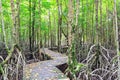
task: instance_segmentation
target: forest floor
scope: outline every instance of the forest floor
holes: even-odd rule
[[[87,76],[87,74],[88,70],[92,70],[90,74],[92,76],[91,78],[92,80],[94,79],[96,80],[97,78],[97,77],[95,78],[94,73],[96,75],[98,75],[98,73],[101,77],[98,77],[100,78],[102,77],[103,79],[103,80],[107,80],[109,76],[111,79],[109,80],[114,80],[116,78],[117,62],[115,60],[118,58],[114,55],[116,55],[116,52],[113,50],[104,49],[101,45],[100,50],[100,52],[98,56],[94,54],[97,54],[96,46],[92,46],[89,51],[87,55],[85,56],[87,57],[83,59],[83,55],[86,55],[84,54],[82,54],[81,57],[82,59],[80,63],[83,63],[88,65],[88,68],[84,68],[83,71],[79,71],[77,74],[78,80],[81,79],[86,80],[85,76]],[[49,70],[52,72],[54,73],[56,69],[60,69],[61,71],[57,71],[60,72],[62,71],[64,73],[64,72],[67,67],[65,63],[65,65],[62,65],[58,66],[58,65],[62,63],[59,61],[66,61],[63,59],[58,57],[65,55],[63,54],[59,54],[58,56],[57,52],[58,54],[56,47],[55,49],[51,49],[54,51],[48,50],[41,52],[44,53],[44,52],[48,55],[41,54],[42,58],[39,58],[39,56],[40,56],[38,51],[32,52],[32,53],[28,50],[27,52],[27,50],[22,53],[25,54],[25,60],[27,67],[32,66],[30,65],[34,65],[35,68],[36,66],[36,68],[33,69],[32,75],[36,73],[33,71],[38,71],[38,69],[42,68],[40,69],[43,70],[38,72],[46,71],[42,73],[39,73],[44,75],[44,78],[47,70],[49,73]],[[10,62],[8,66],[9,72],[9,73],[12,72],[12,73],[8,75],[10,79],[8,80],[16,80],[16,73],[15,75],[16,70],[15,65],[17,64],[12,63],[11,65]],[[24,64],[21,64],[22,67],[19,68],[18,78],[20,78],[17,80],[23,80],[23,68]],[[1,51],[3,57],[5,58],[7,55],[3,53],[6,53],[4,49],[2,53]],[[37,67],[39,67],[39,66],[42,62],[44,63],[42,67],[38,68]],[[52,68],[50,67],[48,67],[52,65],[51,64],[55,66],[56,66],[58,67],[54,67]],[[63,53],[66,52],[67,49],[66,49],[62,51]],[[3,78],[1,75],[0,80],[3,80]],[[51,61],[55,58],[57,59],[55,61]],[[103,68],[100,68],[100,67],[102,63]],[[96,63],[97,60],[99,60],[98,62],[100,63]],[[30,67],[29,70],[26,71],[31,71]],[[54,69],[55,70],[51,70],[49,69],[53,69],[54,68]],[[29,76],[33,77],[35,76],[33,76],[29,75]],[[106,71],[108,71],[107,75],[106,72]],[[37,74],[38,77],[40,75],[38,74]],[[98,67],[96,66],[99,65]],[[80,72],[85,72],[83,73]],[[51,54],[51,58],[50,56]],[[80,57],[79,55],[78,57]],[[46,66],[47,64],[48,66]],[[66,68],[64,69],[62,68]],[[112,73],[111,71],[112,69]],[[101,72],[102,70],[102,74]],[[94,74],[92,74],[93,72]],[[61,75],[63,75],[62,73]],[[93,56],[95,57],[92,57]],[[96,61],[93,61],[94,60]],[[58,63],[59,62],[61,63]],[[10,67],[11,66],[13,67]],[[44,67],[45,66],[47,67]],[[25,67],[24,68],[25,70]]]

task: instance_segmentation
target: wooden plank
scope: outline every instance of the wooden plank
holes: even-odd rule
[[[68,59],[69,58],[65,55],[60,54],[60,53],[49,50],[46,48],[45,47],[43,51],[43,49],[41,50],[43,54],[44,53],[52,58],[54,60],[50,60],[38,62],[30,64],[28,64],[24,66],[24,70],[23,70],[24,72],[23,73],[24,75],[23,80],[68,80],[70,79],[66,77],[56,66],[67,63]]]

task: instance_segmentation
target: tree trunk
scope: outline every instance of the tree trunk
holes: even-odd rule
[[[118,38],[119,40],[118,36],[119,32],[118,34],[118,29],[117,16],[116,4],[116,0],[114,0],[114,18],[115,22],[116,34],[115,38],[116,40],[115,39],[116,43],[116,49],[118,57],[118,80],[120,80],[120,61],[119,56],[120,58],[119,46],[119,42]]]
[[[58,0],[57,0],[58,12],[58,50],[60,53],[61,49],[61,35],[62,37],[61,32],[62,19],[62,0],[61,2]]]
[[[78,22],[79,20],[78,21],[79,15],[80,6],[79,8],[80,4],[80,1],[78,0],[76,0],[76,14],[75,27],[75,32],[76,30],[75,35],[75,40],[76,44],[75,42],[76,48],[76,53],[79,53],[80,47],[80,43],[79,30]]]
[[[32,42],[32,40],[31,36],[32,38],[31,31],[31,0],[29,0],[29,43],[30,47],[29,45],[29,50],[32,51],[32,44],[31,46]]]
[[[48,47],[51,47],[52,45],[52,40],[51,37],[52,39],[51,34],[52,34],[51,27],[51,20],[50,9],[48,13],[49,18],[48,25]]]
[[[0,0],[0,20],[2,24],[2,28],[3,36],[3,40],[5,44],[5,48],[8,49],[6,38],[5,28],[4,21],[3,13],[2,6],[2,1]]]
[[[72,30],[73,18],[73,0],[69,0],[68,3],[68,45],[70,46],[72,43],[72,38],[73,38],[72,34]]]
[[[95,8],[96,14],[95,12],[96,15],[95,17],[96,23],[95,27],[96,25],[96,36],[97,38],[96,43],[99,44],[99,30],[98,17],[98,5],[99,1],[97,0],[95,0]]]
[[[49,23],[50,35],[49,34],[50,38],[50,46],[52,49],[53,45],[52,40],[52,35],[51,22],[51,13],[49,9]]]
[[[102,29],[100,34],[102,35],[100,37],[102,45],[103,45],[103,36],[104,38],[103,33],[104,29],[103,31],[104,27],[103,29],[102,17],[102,0],[100,0],[100,25],[101,29]]]
[[[93,7],[92,20],[92,44],[96,43],[95,42],[95,33],[94,20],[94,15],[95,11],[94,10],[94,6],[95,6],[93,2]]]
[[[16,38],[17,36],[18,46],[20,41],[20,40],[19,36],[20,38],[20,0],[17,0],[16,5],[17,3],[17,7],[16,12],[17,10],[16,15],[16,31],[17,35]]]
[[[56,46],[57,34],[57,28],[56,27],[54,28],[53,37],[54,37],[53,40],[53,46]],[[54,18],[53,22],[54,20],[54,26],[56,26],[56,18],[54,14],[53,18]]]
[[[107,4],[106,7],[106,14],[107,12],[106,19],[107,22],[106,27],[107,31],[106,32],[106,46],[105,44],[106,48],[109,48],[109,16],[108,7],[109,9],[108,5],[108,1],[105,3]]]
[[[41,33],[41,0],[39,0],[39,21],[40,25],[39,23],[38,34],[38,40],[39,38],[38,43],[39,52],[40,54],[41,42],[41,36],[42,38]]]
[[[34,51],[35,47],[34,42],[35,44],[35,27],[34,29],[35,25],[35,16],[36,4],[36,0],[34,0],[33,3],[33,8],[32,12],[33,10],[32,17],[32,27],[31,25],[32,29],[32,36],[31,34],[32,40],[32,44],[31,42],[32,46],[32,51]]]
[[[18,44],[18,37],[17,39],[18,36],[17,31],[16,20],[16,16],[15,7],[14,0],[11,0],[11,4],[12,16],[13,25],[12,30],[13,43],[14,44]]]

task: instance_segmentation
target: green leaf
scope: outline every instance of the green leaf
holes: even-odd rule
[[[42,2],[42,7],[47,8],[45,9],[50,9],[51,7],[51,3],[49,2]]]
[[[78,63],[76,66],[75,72],[76,71],[77,72],[78,71],[82,68],[86,66],[82,63]]]
[[[2,73],[3,75],[4,71],[4,70],[1,64],[0,65],[0,73]]]

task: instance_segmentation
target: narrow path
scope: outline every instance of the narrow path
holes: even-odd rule
[[[52,60],[43,61],[30,64],[25,65],[23,70],[23,74],[24,74],[23,80],[68,80],[70,79],[66,77],[56,66],[67,63],[68,59],[68,58],[67,56],[60,53],[49,50],[46,48],[43,49],[45,50],[41,49],[42,53],[44,53],[52,58]]]

